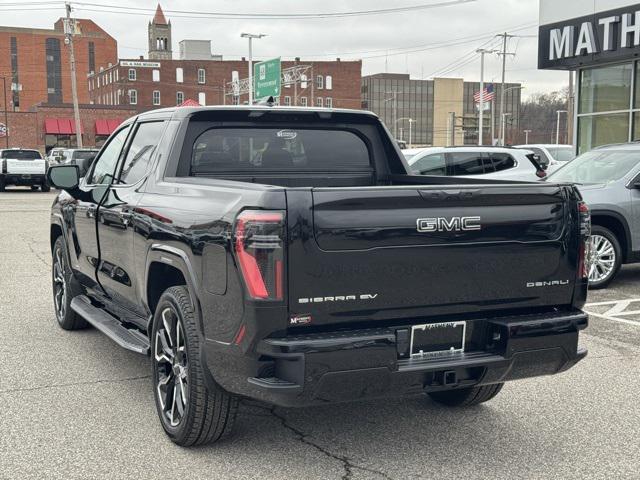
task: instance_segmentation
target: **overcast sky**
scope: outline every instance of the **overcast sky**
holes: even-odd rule
[[[178,18],[165,11],[167,18],[173,21],[173,56],[177,58],[178,42],[183,39],[211,39],[214,52],[228,58],[237,58],[247,54],[246,40],[240,38],[240,32],[265,33],[268,37],[255,41],[254,53],[256,57],[301,57],[309,59],[329,59],[338,55],[343,59],[363,58],[363,75],[382,72],[410,73],[413,78],[430,78],[444,67],[450,66],[445,76],[478,81],[480,76],[479,56],[464,56],[481,46],[497,46],[499,39],[490,44],[492,34],[499,31],[509,31],[524,37],[509,40],[509,51],[517,54],[507,60],[507,82],[523,82],[526,88],[524,95],[562,89],[568,81],[567,72],[537,71],[537,40],[538,0],[476,0],[475,2],[411,12],[352,18],[301,20],[215,20],[203,18]],[[214,2],[203,0],[162,0],[164,10],[217,11],[240,13],[308,13],[349,11],[437,3],[444,0],[396,0],[392,2],[377,0],[218,0]],[[78,8],[74,15],[92,19],[118,40],[120,58],[134,58],[147,53],[147,23],[152,16],[88,11]],[[60,10],[34,12],[2,11],[1,25],[49,28],[64,11]],[[485,81],[500,81],[500,59],[495,55],[489,55],[486,62]],[[157,0],[140,0],[125,2],[121,0],[93,0],[97,3],[135,7],[155,8]],[[442,48],[432,48],[445,42],[466,43]],[[408,49],[414,47],[411,54],[397,53],[399,49]]]

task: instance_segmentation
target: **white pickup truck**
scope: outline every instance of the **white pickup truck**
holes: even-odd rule
[[[46,174],[48,166],[48,162],[43,159],[39,151],[28,149],[15,148],[0,150],[0,192],[4,190],[6,185],[29,186],[34,190],[40,187],[43,192],[48,192],[50,187],[46,180]]]

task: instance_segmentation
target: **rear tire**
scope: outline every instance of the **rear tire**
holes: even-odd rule
[[[50,186],[48,185],[41,185],[41,191],[46,193],[50,191]]]
[[[604,289],[612,282],[620,270],[622,262],[622,249],[619,241],[614,233],[610,230],[602,226],[596,225],[592,225],[590,251],[589,289]]]
[[[428,393],[432,400],[440,404],[451,407],[467,407],[477,405],[488,401],[492,399],[502,390],[504,383],[495,384],[477,387],[464,388],[445,391]]]
[[[0,192],[4,192],[5,190],[5,182],[4,178],[0,178]]]
[[[166,433],[173,442],[181,446],[195,446],[219,441],[231,434],[237,411],[238,397],[227,392],[212,379],[207,384],[205,380],[207,366],[201,363],[201,339],[198,332],[198,323],[187,288],[182,286],[168,288],[160,298],[154,315],[152,331],[150,337],[154,395],[157,411],[162,425]]]
[[[52,266],[52,283],[54,307],[57,321],[60,327],[65,330],[74,330],[86,328],[90,325],[71,309],[71,302],[74,297],[79,295],[83,292],[80,286],[67,263],[66,249],[63,237],[59,235],[54,244]]]

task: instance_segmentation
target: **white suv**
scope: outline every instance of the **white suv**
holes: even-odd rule
[[[531,144],[527,145],[521,145],[513,147],[531,151],[539,157],[539,163],[544,167],[549,167],[548,172],[554,171],[564,165],[576,158],[576,152],[574,147],[570,145],[548,144]]]
[[[474,178],[489,178],[506,180],[529,181],[536,181],[546,177],[546,170],[537,162],[535,154],[531,151],[520,149],[496,147],[439,147],[427,148],[408,160],[409,166],[414,173],[420,175],[451,176],[462,176]]]

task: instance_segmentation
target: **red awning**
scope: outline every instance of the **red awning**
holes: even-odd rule
[[[75,125],[75,121],[72,119],[56,119],[46,118],[45,121],[45,134],[56,134],[67,135],[76,133]],[[81,124],[81,133],[84,134],[84,130]]]
[[[120,119],[100,119],[95,122],[96,135],[109,135],[114,132],[117,128],[123,121]]]

